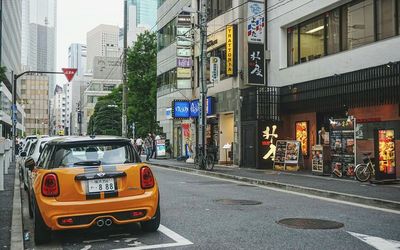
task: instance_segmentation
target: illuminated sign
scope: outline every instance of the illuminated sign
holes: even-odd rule
[[[273,162],[275,159],[276,149],[276,145],[273,144],[273,140],[274,138],[278,138],[278,134],[275,134],[277,127],[278,126],[274,125],[272,127],[272,131],[271,133],[271,129],[268,125],[266,128],[263,132],[263,137],[269,145],[269,148],[265,155],[263,157],[264,160],[271,159]]]
[[[192,69],[190,68],[177,68],[177,78],[191,78],[192,74],[190,73],[192,73]]]
[[[296,140],[300,142],[301,144],[301,148],[303,156],[308,156],[308,122],[306,121],[300,121],[295,123],[295,132]]]
[[[226,74],[229,75],[233,75],[234,73],[234,29],[232,25],[228,25],[226,28]]]
[[[190,116],[190,102],[185,100],[174,100],[172,104],[173,109],[172,110],[172,117],[175,118],[189,118]]]
[[[191,101],[190,106],[190,117],[191,117],[195,118],[199,116],[199,99],[198,99]],[[209,96],[210,97],[207,97],[206,106],[207,114],[205,115],[212,115],[214,111],[213,107],[215,99],[213,97]]]

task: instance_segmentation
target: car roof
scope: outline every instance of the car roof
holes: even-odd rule
[[[94,137],[86,136],[62,136],[64,137],[59,137],[55,139],[51,140],[47,143],[48,145],[61,144],[69,144],[80,143],[101,142],[130,142],[130,140],[126,138],[115,136],[92,136]]]

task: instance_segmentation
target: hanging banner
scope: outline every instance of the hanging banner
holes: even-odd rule
[[[220,79],[220,58],[218,57],[211,57],[210,60],[210,82],[213,83],[218,83]]]
[[[264,7],[264,3],[256,2],[249,2],[248,5],[248,11],[247,32],[248,42],[255,43],[264,43],[264,36],[265,36],[264,32],[265,22]]]
[[[232,25],[228,25],[227,27],[226,25],[226,74],[229,75],[233,75],[234,73],[234,29]]]
[[[248,47],[248,84],[259,85],[264,85],[264,45],[262,44],[250,44],[249,42]]]

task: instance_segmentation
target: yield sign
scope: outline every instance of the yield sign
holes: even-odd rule
[[[62,68],[63,72],[66,77],[69,83],[72,80],[77,70],[76,68]]]

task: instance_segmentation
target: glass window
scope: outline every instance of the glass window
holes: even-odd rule
[[[158,50],[160,50],[168,46],[174,42],[176,37],[176,20],[174,19],[167,24],[157,32],[158,46]]]
[[[396,0],[377,0],[376,3],[377,25],[377,36],[378,40],[381,40],[390,37],[394,36],[396,32]]]
[[[330,11],[327,15],[327,54],[333,54],[339,52],[340,52],[340,13],[339,9],[334,9],[336,10]]]
[[[324,55],[324,34],[325,30],[323,17],[320,17],[312,21],[300,25],[300,61],[301,63],[315,59],[320,57]]]
[[[298,29],[296,25],[295,27],[289,28],[288,31],[288,64],[289,66],[294,65],[299,63],[298,56]]]
[[[356,2],[348,5],[347,10],[347,44],[346,49],[352,49],[375,41],[374,24],[374,0],[366,0],[361,2],[357,1]]]
[[[208,14],[208,21],[209,21],[217,17],[218,16],[223,14],[232,8],[232,0],[208,0],[207,4]]]

